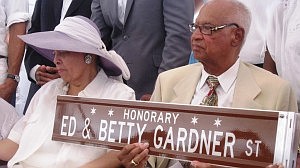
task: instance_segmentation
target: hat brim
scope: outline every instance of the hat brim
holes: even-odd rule
[[[54,50],[67,51],[85,53],[91,54],[98,55],[100,60],[100,65],[109,77],[110,76],[118,76],[122,74],[122,72],[120,68],[108,59],[105,57],[107,57],[106,53],[95,47],[88,44],[72,38],[69,36],[63,33],[55,31],[49,31],[45,32],[42,32],[24,35],[18,36],[21,39],[40,54],[49,60],[53,62],[54,58]]]

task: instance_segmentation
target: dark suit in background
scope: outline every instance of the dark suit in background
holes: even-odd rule
[[[54,30],[54,29],[59,23],[61,18],[61,14],[63,2],[63,0],[37,0],[35,6],[34,11],[32,17],[32,25],[28,32],[29,33],[48,31]],[[29,74],[31,69],[38,64],[41,65],[51,66],[54,67],[55,65],[50,61],[33,50],[32,48],[28,47],[25,56],[25,60],[24,62],[28,78],[31,82],[31,83],[26,103],[24,110],[24,114],[28,106],[32,97],[35,93],[41,86],[35,84],[37,83],[31,78]],[[91,14],[91,4],[92,0],[73,0],[69,7],[65,16],[66,17],[80,15],[84,16],[89,18]]]
[[[127,0],[124,25],[119,21],[118,14],[118,0],[93,0],[92,5],[92,15],[91,19],[97,24],[101,32],[103,41],[106,45],[108,49],[112,49],[122,56],[128,66],[131,73],[131,78],[126,83],[135,90],[137,99],[146,94],[152,94],[156,79],[159,73],[188,63],[190,52],[190,34],[188,24],[193,23],[194,5],[194,0]]]

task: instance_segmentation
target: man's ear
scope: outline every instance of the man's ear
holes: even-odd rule
[[[237,46],[241,46],[245,37],[245,30],[242,28],[237,28],[233,30],[232,40],[231,44],[236,47]]]

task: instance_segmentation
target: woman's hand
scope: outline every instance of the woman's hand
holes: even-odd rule
[[[135,144],[130,144],[125,146],[119,153],[118,155],[118,159],[121,161],[122,165],[126,167],[127,168],[141,168],[145,167],[147,163],[149,150],[148,151],[149,144],[147,143],[133,143]]]

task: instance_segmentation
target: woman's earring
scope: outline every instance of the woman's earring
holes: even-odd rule
[[[85,54],[84,60],[86,64],[91,64],[92,62],[92,56],[88,54],[86,56]]]

